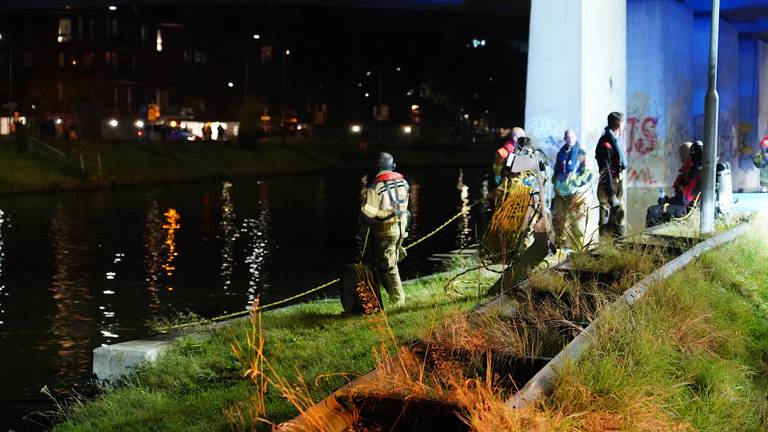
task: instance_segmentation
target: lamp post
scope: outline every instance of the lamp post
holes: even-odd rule
[[[717,82],[718,52],[719,20],[719,0],[712,0],[712,9],[708,89],[705,100],[704,145],[703,153],[702,196],[702,205],[700,231],[706,234],[714,232],[715,206],[716,163],[718,140],[718,120],[719,98],[716,88]]]
[[[13,116],[12,101],[12,82],[13,62],[12,51],[10,43],[8,43],[6,38],[4,34],[0,34],[0,42],[4,42],[7,44],[8,58],[8,103],[9,125],[10,130],[10,122]]]
[[[281,119],[280,123],[282,131],[283,137],[285,134],[285,123],[286,101],[286,59],[290,54],[290,50],[285,48],[285,45],[283,44],[282,56],[281,81]]]

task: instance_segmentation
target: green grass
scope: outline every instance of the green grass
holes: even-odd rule
[[[107,390],[103,396],[82,404],[74,403],[66,414],[69,420],[55,427],[57,431],[136,430],[230,430],[223,411],[239,402],[247,401],[253,386],[241,378],[242,368],[235,358],[229,346],[234,337],[243,338],[248,327],[243,320],[204,339],[185,338],[155,363],[144,367],[131,376],[123,386]],[[268,312],[263,314],[267,357],[283,376],[291,380],[297,378],[297,369],[309,385],[313,398],[319,400],[353,377],[368,372],[376,365],[370,349],[379,343],[379,335],[366,317],[343,316],[338,300],[324,300]],[[403,343],[422,337],[435,319],[476,305],[479,287],[486,287],[493,280],[471,272],[454,283],[454,288],[465,294],[460,297],[448,296],[443,288],[448,278],[441,278],[425,283],[415,282],[406,285],[407,303],[404,307],[388,312],[389,321],[398,341]],[[267,394],[267,418],[276,422],[288,420],[298,413],[272,388]]]
[[[606,311],[594,342],[578,362],[567,365],[560,375],[553,394],[546,403],[548,409],[568,417],[573,427],[591,424],[614,425],[620,430],[672,430],[676,427],[710,431],[765,431],[768,427],[768,293],[767,244],[763,240],[752,238],[740,240],[704,255],[701,259],[661,284],[655,286],[633,307],[624,306]]]
[[[60,166],[35,155],[7,150],[0,152],[0,192],[12,192],[39,189],[50,189],[58,187],[72,187],[76,185],[77,181],[63,172]]]

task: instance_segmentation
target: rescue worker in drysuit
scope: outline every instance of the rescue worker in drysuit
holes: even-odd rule
[[[377,162],[379,171],[367,190],[365,203],[361,209],[363,222],[369,226],[374,235],[376,244],[375,255],[375,261],[380,271],[380,278],[394,306],[402,305],[406,301],[397,265],[406,256],[406,252],[402,245],[406,237],[410,214],[408,210],[409,186],[403,175],[394,171],[395,165],[393,156],[388,153],[380,153]]]
[[[599,169],[598,198],[600,205],[600,233],[620,237],[625,235],[626,228],[625,223],[625,210],[623,204],[623,173],[627,167],[626,158],[621,140],[624,124],[624,117],[622,113],[613,112],[608,115],[605,131],[599,140],[595,152],[595,156]]]
[[[692,206],[696,206],[696,200],[701,190],[703,147],[702,141],[697,141],[690,146],[690,159],[683,162],[678,175],[673,184],[675,192],[674,197],[660,197],[658,205],[651,206],[647,209],[646,220],[646,227],[656,226],[669,221],[673,218],[678,218],[683,217],[688,213]]]

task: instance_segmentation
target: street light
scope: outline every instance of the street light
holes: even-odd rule
[[[227,85],[229,88],[233,88],[234,87],[234,83],[232,82],[228,82]]]
[[[253,34],[253,36],[252,36],[254,40],[258,40],[262,37],[258,34]]]

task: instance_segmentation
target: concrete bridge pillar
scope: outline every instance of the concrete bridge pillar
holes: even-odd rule
[[[739,168],[747,171],[743,188],[748,189],[759,187],[759,176],[746,152],[751,151],[759,151],[759,140],[768,133],[768,44],[750,36],[744,36],[739,39],[739,90],[738,107],[739,111],[738,128],[738,146],[744,151],[739,156]]]
[[[613,111],[626,112],[627,47],[626,40],[626,0],[534,0],[531,5],[525,120],[525,130],[536,146],[543,149],[552,160],[563,143],[565,129],[574,129],[593,169],[597,172],[594,154],[596,143],[606,124],[607,115]],[[598,217],[595,203],[590,204],[591,210],[585,232],[585,242],[595,240]]]
[[[679,148],[681,143],[693,139],[689,109],[692,99],[693,82],[692,73],[693,53],[692,53],[694,17],[693,11],[681,3],[671,0],[629,0],[627,18],[628,46],[628,88],[626,137],[629,166],[627,177],[629,187],[666,187],[668,193],[673,192],[668,188],[673,182],[681,163]]]
[[[570,128],[575,130],[581,143],[592,159],[595,145],[605,126],[607,114],[613,111],[625,112],[626,102],[627,51],[626,36],[626,0],[534,0],[531,5],[525,120],[525,128],[535,145],[545,150],[553,158],[562,143],[564,129]]]

